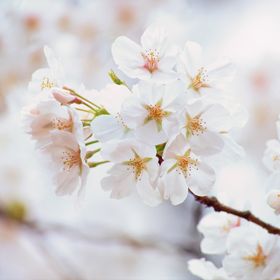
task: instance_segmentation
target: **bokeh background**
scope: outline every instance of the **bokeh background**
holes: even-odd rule
[[[214,192],[226,200],[230,199],[241,205],[248,205],[257,214],[272,220],[270,210],[264,205],[263,196],[265,192],[264,184],[267,174],[262,164],[262,157],[266,140],[276,136],[275,122],[280,111],[280,2],[256,0],[145,0],[138,1],[120,0],[64,0],[28,0],[22,1],[0,0],[0,279],[91,279],[110,280],[197,279],[188,273],[187,262],[190,258],[198,258],[202,256],[199,249],[200,236],[196,229],[196,225],[205,211],[189,197],[182,205],[175,207],[165,203],[156,208],[149,208],[133,197],[120,201],[111,200],[108,194],[101,190],[100,181],[105,171],[102,166],[92,171],[87,186],[87,194],[83,202],[71,197],[56,197],[52,183],[39,155],[34,151],[34,144],[23,132],[20,119],[21,108],[27,101],[27,86],[33,71],[46,65],[43,50],[44,45],[51,46],[63,62],[69,76],[89,88],[101,89],[110,82],[107,73],[111,69],[117,70],[112,60],[110,49],[112,43],[117,36],[122,35],[138,40],[144,30],[150,23],[157,22],[166,27],[174,42],[183,45],[186,40],[197,41],[204,46],[206,61],[212,61],[221,56],[230,56],[237,67],[236,77],[228,91],[232,99],[242,104],[248,112],[248,121],[245,127],[235,132],[234,137],[246,150],[245,158],[229,160],[227,165],[217,168],[218,177]]]

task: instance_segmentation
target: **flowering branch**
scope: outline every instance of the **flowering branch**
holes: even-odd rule
[[[271,234],[279,235],[280,237],[280,228],[278,228],[261,220],[249,211],[240,211],[225,205],[218,201],[218,199],[214,197],[200,196],[195,195],[193,192],[190,193],[194,196],[195,200],[204,205],[211,208],[211,207],[217,212],[225,212],[229,214],[231,214],[244,219],[257,225],[263,228],[268,232]]]

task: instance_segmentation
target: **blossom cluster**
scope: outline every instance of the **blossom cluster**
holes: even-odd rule
[[[202,233],[204,237],[201,243],[201,249],[203,253],[211,255],[224,255],[222,263],[222,267],[218,268],[211,262],[204,259],[194,259],[189,261],[189,268],[192,273],[204,280],[212,280],[216,279],[225,280],[234,280],[238,279],[247,280],[253,279],[274,280],[279,279],[280,275],[279,258],[280,260],[280,241],[278,237],[268,234],[265,230],[235,216],[224,213],[209,213],[202,219],[198,225],[198,230]]]
[[[175,205],[182,203],[186,198],[189,190],[200,197],[209,194],[215,182],[215,169],[210,163],[213,156],[222,155],[225,150],[232,146],[232,150],[236,150],[237,145],[230,136],[231,129],[239,125],[239,120],[227,101],[226,87],[233,77],[234,68],[228,59],[223,59],[211,64],[204,64],[201,46],[197,43],[188,41],[183,48],[172,44],[165,30],[157,25],[152,25],[143,33],[140,45],[123,36],[118,37],[112,45],[112,55],[119,69],[130,78],[136,79],[136,83],[130,87],[111,70],[109,74],[114,84],[107,85],[101,92],[94,90],[87,91],[84,87],[67,80],[67,76],[63,67],[50,48],[44,47],[49,68],[40,69],[35,72],[29,85],[29,92],[35,95],[31,104],[24,108],[23,112],[25,128],[37,142],[37,147],[49,157],[50,166],[53,171],[58,194],[71,194],[77,190],[81,191],[84,187],[89,169],[108,162],[107,176],[100,181],[103,189],[111,192],[111,197],[119,199],[136,192],[147,205],[156,206],[164,200],[169,200]]]

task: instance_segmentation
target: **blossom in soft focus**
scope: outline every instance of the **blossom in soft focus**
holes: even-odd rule
[[[235,278],[230,278],[226,273],[223,268],[217,268],[212,262],[208,261],[207,262],[204,258],[202,259],[193,259],[188,262],[188,267],[191,272],[195,275],[204,280],[232,280]]]
[[[278,241],[276,237],[268,234],[263,229],[253,226],[245,226],[237,229],[230,234],[227,244],[227,249],[228,253],[225,257],[223,263],[224,269],[229,275],[238,279],[242,279],[246,280],[253,279],[275,279],[279,278],[279,258],[280,258]]]
[[[156,149],[152,146],[136,141],[132,139],[128,139],[120,142],[108,142],[102,151],[104,159],[109,160],[114,164],[108,171],[108,176],[102,179],[102,187],[106,190],[111,191],[111,197],[119,199],[127,196],[136,191],[145,203],[151,206],[156,206],[161,202],[161,198],[159,192],[154,186],[159,171],[158,160],[156,156]]]
[[[267,203],[271,208],[275,210],[275,213],[278,215],[280,215],[280,188],[278,189],[274,189],[268,192],[267,197]]]
[[[141,38],[141,45],[139,45],[128,38],[123,36],[117,38],[112,46],[112,54],[115,62],[119,67],[127,76],[144,80],[153,80],[163,82],[167,80],[171,80],[176,78],[176,74],[173,69],[176,63],[177,50],[171,46],[165,30],[161,27],[157,25],[152,25],[146,29]]]
[[[201,250],[206,254],[221,254],[226,252],[226,247],[227,239],[230,233],[235,229],[240,227],[245,222],[238,217],[224,213],[210,213],[205,216],[202,219],[199,223],[197,229],[202,233],[204,237],[201,243]]]

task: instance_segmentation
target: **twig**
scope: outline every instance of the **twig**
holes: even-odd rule
[[[198,196],[191,192],[192,195],[194,196],[195,200],[204,205],[207,207],[211,207],[217,212],[224,212],[237,216],[255,224],[263,228],[269,232],[269,233],[280,236],[280,228],[278,228],[270,224],[263,221],[257,217],[249,211],[240,211],[225,205],[219,202],[217,198],[213,197],[202,196]]]

